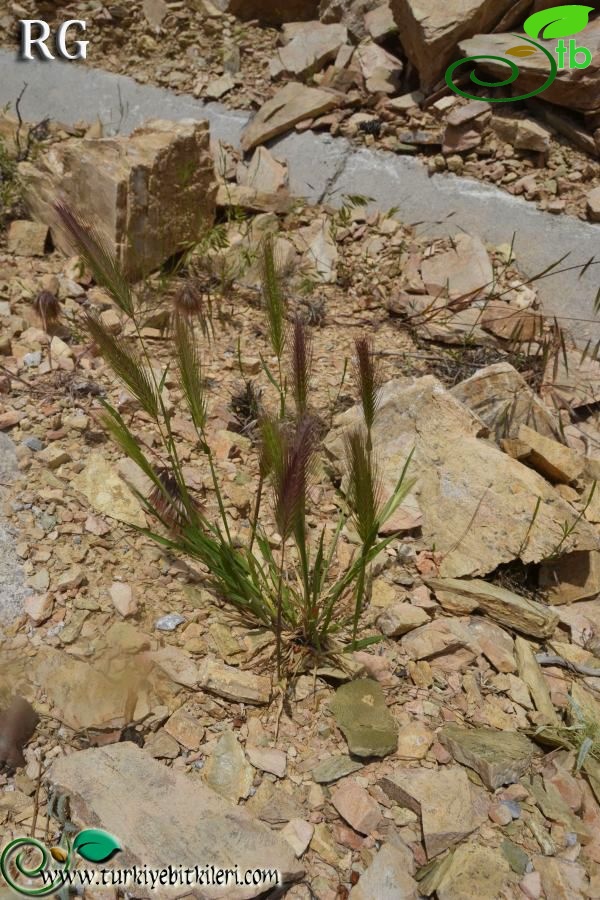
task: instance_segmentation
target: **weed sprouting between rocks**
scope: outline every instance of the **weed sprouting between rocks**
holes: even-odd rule
[[[259,469],[249,543],[245,547],[232,533],[207,425],[209,397],[194,318],[176,307],[172,325],[172,363],[186,412],[197,434],[196,450],[205,465],[219,510],[214,520],[188,487],[163,390],[166,376],[155,373],[143,331],[135,292],[99,232],[59,202],[56,211],[88,269],[130,321],[136,343],[111,333],[94,313],[87,314],[87,331],[112,371],[133,395],[155,426],[160,449],[156,453],[140,443],[116,408],[103,399],[105,426],[114,441],[153,484],[147,496],[137,495],[157,526],[141,531],[168,551],[200,564],[207,584],[220,601],[230,605],[250,626],[262,625],[275,634],[277,674],[301,671],[313,661],[363,647],[379,638],[359,638],[360,621],[366,598],[369,567],[394,538],[378,539],[381,532],[413,485],[407,479],[408,461],[390,498],[384,503],[370,435],[378,412],[381,378],[372,344],[364,338],[357,341],[355,370],[365,423],[348,435],[344,507],[333,527],[329,524],[313,534],[307,521],[311,487],[319,454],[319,418],[311,408],[310,395],[312,352],[310,336],[299,318],[289,327],[283,285],[270,239],[262,245],[262,300],[274,368],[261,356],[263,371],[277,392],[279,403],[274,414],[258,409]],[[350,519],[361,541],[355,557],[341,571],[335,558],[340,535]],[[268,538],[269,511],[264,501],[268,490],[272,496],[271,513],[277,525],[278,541]],[[252,406],[257,396],[246,386],[246,398]]]

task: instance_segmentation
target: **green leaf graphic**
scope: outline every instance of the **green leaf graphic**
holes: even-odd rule
[[[589,20],[589,15],[594,8],[581,5],[565,5],[541,11],[529,17],[524,24],[524,30],[531,38],[556,39],[577,34],[587,27]]]
[[[81,857],[87,861],[101,863],[106,862],[122,849],[117,839],[112,835],[100,829],[86,829],[78,834],[73,843],[73,848]]]

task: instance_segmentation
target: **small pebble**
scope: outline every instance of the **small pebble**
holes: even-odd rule
[[[155,628],[158,630],[168,632],[174,631],[178,627],[187,621],[185,617],[179,614],[171,613],[159,618],[155,623]]]

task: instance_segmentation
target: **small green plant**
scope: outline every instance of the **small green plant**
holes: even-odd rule
[[[19,201],[21,194],[18,176],[16,159],[10,155],[4,142],[0,138],[0,229],[4,228],[13,210]]]
[[[262,246],[263,298],[269,342],[277,364],[274,373],[263,357],[263,370],[280,397],[276,414],[260,414],[259,472],[249,538],[244,546],[232,533],[207,426],[209,397],[193,318],[176,311],[172,333],[173,361],[161,378],[153,367],[141,327],[135,293],[98,232],[59,202],[56,211],[86,265],[130,321],[136,343],[110,333],[93,313],[87,314],[87,330],[105,360],[154,424],[160,442],[157,453],[140,443],[115,407],[103,400],[105,425],[112,438],[152,482],[151,494],[139,498],[158,526],[141,532],[170,552],[200,563],[207,583],[219,600],[233,607],[250,627],[262,626],[274,632],[278,676],[305,668],[310,661],[338,655],[343,649],[367,646],[374,638],[357,639],[370,566],[394,538],[378,539],[383,527],[411,488],[406,476],[408,461],[390,498],[383,502],[373,446],[373,428],[379,407],[381,378],[370,342],[358,340],[356,370],[365,422],[348,436],[344,509],[335,521],[313,531],[308,524],[310,493],[319,452],[318,422],[310,403],[312,350],[310,336],[300,319],[288,326],[286,301],[271,240],[267,239]],[[197,436],[195,452],[204,462],[219,509],[213,520],[188,488],[163,394],[167,370],[175,372],[183,401]],[[335,554],[343,530],[350,518],[360,538],[359,552],[346,568],[339,569]],[[274,519],[278,538],[269,537],[269,525]],[[270,511],[263,500],[269,487],[272,499]]]

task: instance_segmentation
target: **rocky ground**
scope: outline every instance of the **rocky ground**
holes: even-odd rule
[[[600,898],[600,428],[597,421],[600,364],[549,320],[508,245],[487,248],[475,234],[431,242],[402,224],[395,213],[367,213],[363,197],[348,197],[341,210],[308,207],[288,195],[286,169],[262,143],[274,120],[263,109],[245,131],[246,158],[226,146],[211,145],[205,124],[152,124],[130,137],[107,141],[52,123],[35,137],[17,180],[7,158],[0,156],[3,215],[0,251],[0,437],[16,449],[17,481],[2,485],[3,511],[29,589],[21,610],[0,632],[0,807],[3,842],[28,833],[56,844],[71,827],[100,826],[118,836],[124,848],[114,865],[208,862],[280,869],[290,898],[490,898]],[[112,333],[137,343],[131,323],[70,250],[51,213],[58,194],[103,226],[145,309],[142,333],[163,388],[187,482],[208,513],[217,515],[216,498],[170,362],[170,313],[193,286],[193,308],[212,309],[213,334],[201,341],[210,400],[208,429],[232,530],[247,543],[258,469],[256,411],[277,401],[260,359],[272,364],[262,300],[259,258],[264,235],[271,235],[285,278],[288,318],[302,317],[313,340],[311,405],[321,424],[322,462],[310,494],[310,530],[336,520],[342,502],[334,486],[341,472],[341,435],[360,418],[351,366],[355,337],[372,335],[385,382],[373,437],[385,489],[392,488],[409,453],[415,485],[390,524],[393,540],[374,568],[360,635],[380,637],[373,646],[276,683],[270,635],[246,624],[204,587],[202,573],[159,548],[138,530],[152,524],[140,501],[149,483],[109,439],[100,421],[103,399],[120,412],[144,448],[160,450],[152,423],[102,360],[84,328],[84,313],[94,310]],[[550,161],[562,153],[568,189],[556,178],[560,209],[580,212],[598,163],[526,122],[516,130],[548,142],[548,154],[497,143],[497,166],[546,178]],[[502,127],[487,106],[459,102],[441,127],[471,134],[473,161],[457,152],[438,157],[478,165]],[[226,18],[203,2],[197,22],[219,22],[202,51],[221,79],[215,35],[272,54],[280,32]],[[131,33],[126,30],[128,11],[114,5],[95,14],[139,49],[170,18],[190,28],[183,4],[146,3]],[[260,61],[242,53],[243,82],[230,90],[239,103],[263,102],[273,89]],[[357,535],[346,525],[335,561],[340,572],[356,554]],[[407,107],[401,126],[430,128],[438,114]],[[14,120],[4,116],[0,128],[9,160],[19,153]],[[144,239],[133,252],[122,231],[125,211]],[[307,127],[296,79],[288,80],[298,127]],[[345,122],[372,113],[359,96]],[[183,267],[177,252],[194,236],[196,249]],[[371,143],[391,136],[360,128],[356,136]],[[199,242],[192,211],[200,209],[205,227]],[[337,116],[329,94],[317,115]],[[275,549],[282,540],[270,520],[268,538]],[[131,173],[149,172],[146,194]],[[86,890],[86,898],[120,895]]]
[[[91,39],[89,65],[133,76],[137,81],[158,85],[237,108],[259,110],[274,97],[283,110],[278,118],[277,133],[311,127],[394,153],[416,155],[425,159],[431,171],[461,174],[499,186],[557,215],[563,212],[596,221],[600,218],[600,169],[596,139],[600,84],[595,66],[582,82],[578,72],[564,71],[552,89],[529,103],[512,106],[470,103],[452,94],[441,79],[440,61],[452,62],[457,41],[477,34],[476,10],[460,31],[448,23],[453,9],[444,11],[443,21],[415,31],[411,14],[412,0],[396,0],[396,20],[389,4],[368,0],[345,4],[323,0],[319,22],[315,3],[305,2],[302,16],[315,21],[282,24],[275,13],[269,17],[260,3],[242,5],[243,21],[234,2],[203,0],[194,3],[136,0],[126,5],[86,3],[57,8],[49,2],[45,17],[52,23],[69,14],[86,19]],[[40,14],[39,3],[14,3],[0,19],[0,41],[5,46],[16,45],[19,19]],[[502,18],[500,7],[491,21],[502,40],[526,16],[528,4],[521,3],[518,10]],[[505,46],[485,34],[459,44],[465,55],[495,53]],[[306,87],[325,89],[328,101],[309,92]],[[456,7],[457,22],[464,18],[464,9]],[[427,60],[437,58],[435,71]],[[597,40],[596,28],[587,44]],[[260,135],[261,143],[273,134]]]

